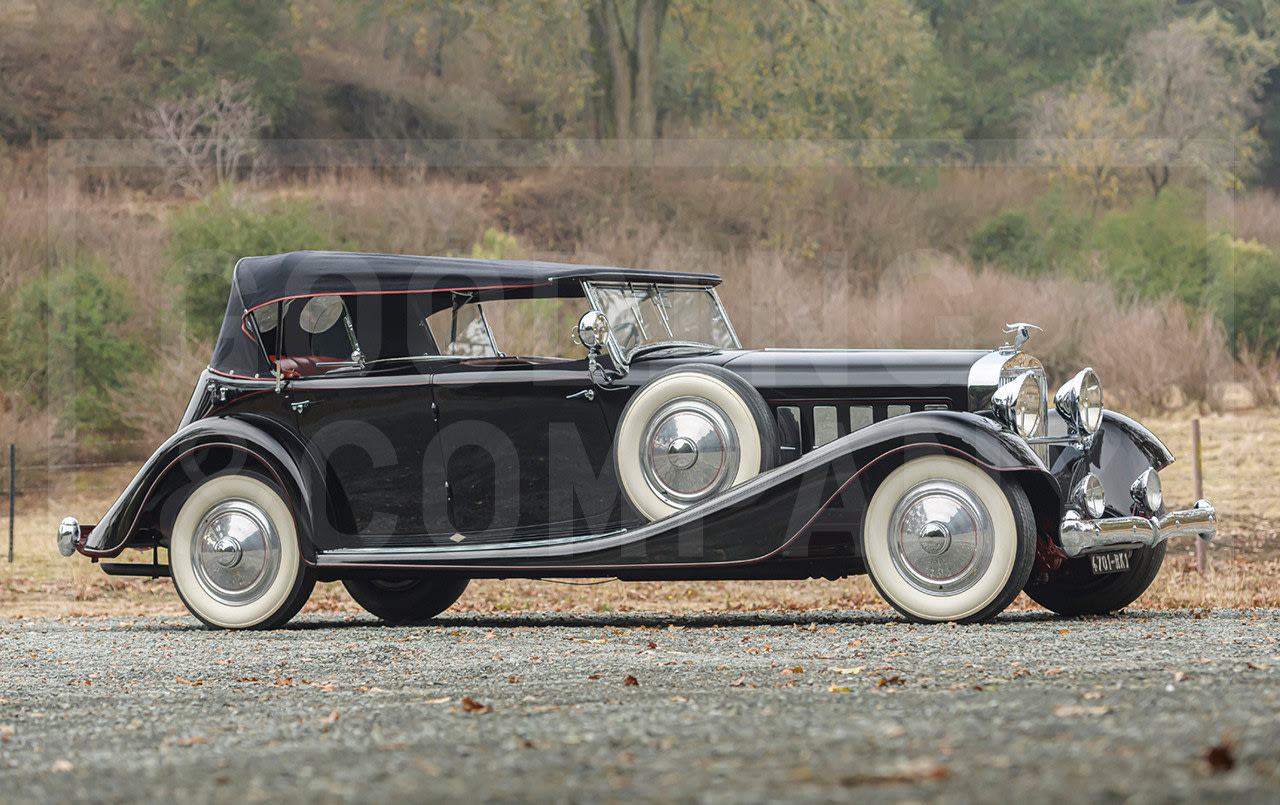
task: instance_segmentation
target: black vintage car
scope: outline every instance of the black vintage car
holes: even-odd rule
[[[1100,380],[1086,368],[1056,391],[1051,409],[1041,362],[1021,351],[1031,325],[1013,325],[1012,344],[993,351],[744,350],[716,293],[719,276],[545,263],[306,252],[240,260],[218,342],[175,435],[158,448],[97,526],[62,521],[58,549],[105,561],[128,549],[155,550],[152,563],[100,563],[106,573],[171,576],[184,604],[205,624],[226,628],[272,628],[287,622],[305,602],[315,582],[341,580],[358,603],[385,621],[430,619],[456,601],[471,578],[796,579],[868,573],[887,602],[918,621],[985,621],[1002,612],[1020,591],[1060,614],[1100,613],[1125,607],[1146,589],[1160,568],[1169,537],[1215,534],[1217,515],[1206,500],[1184,511],[1166,512],[1158,474],[1174,457],[1139,423],[1104,408]]]

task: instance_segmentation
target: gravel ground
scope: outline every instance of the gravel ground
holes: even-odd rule
[[[622,801],[944,801],[1276,801],[1280,794],[1280,610],[1238,612],[1132,612],[1111,619],[1065,620],[1038,614],[1008,614],[991,626],[911,626],[877,613],[768,613],[705,615],[457,615],[420,626],[387,629],[369,618],[312,616],[272,634],[209,632],[188,618],[0,620],[0,801]]]

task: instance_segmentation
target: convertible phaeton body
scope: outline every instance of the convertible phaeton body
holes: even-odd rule
[[[1088,368],[1060,387],[1050,406],[1044,368],[1021,348],[1031,325],[1014,325],[1012,343],[994,351],[782,350],[742,348],[716,292],[719,276],[530,262],[307,252],[240,260],[219,339],[176,433],[160,446],[97,525],[66,518],[58,531],[59,550],[106,561],[128,549],[155,550],[150,563],[101,562],[106,573],[171,576],[184,603],[204,623],[223,628],[269,628],[284,623],[301,608],[316,581],[342,580],[360,604],[387,621],[429,619],[455,602],[470,578],[793,579],[868,573],[887,602],[920,621],[982,621],[998,615],[1021,590],[1063,615],[1112,611],[1135,601],[1157,574],[1171,536],[1214,536],[1217,516],[1208,501],[1170,513],[1162,500],[1158,471],[1174,460],[1162,443],[1137,422],[1102,407],[1102,385]]]

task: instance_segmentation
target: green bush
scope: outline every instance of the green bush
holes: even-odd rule
[[[236,261],[242,257],[300,250],[336,248],[333,239],[319,223],[315,206],[305,200],[275,199],[261,207],[237,204],[229,188],[223,188],[204,202],[188,207],[174,215],[170,223],[168,258],[172,265],[170,279],[180,285],[181,304],[191,332],[202,339],[215,336],[226,308],[232,272]]]
[[[979,227],[972,237],[970,249],[970,260],[977,265],[996,265],[1010,269],[1031,268],[1038,248],[1039,235],[1035,231],[1030,213],[1024,210],[1014,209],[1003,211]]]
[[[1235,352],[1243,341],[1263,350],[1280,349],[1280,259],[1267,247],[1255,241],[1242,241],[1220,233],[1210,240],[1210,250],[1216,270],[1210,291],[1210,300],[1226,328],[1230,345]]]
[[[1106,273],[1119,287],[1133,290],[1141,296],[1151,298],[1173,295],[1189,304],[1195,305],[1203,302],[1209,279],[1208,239],[1202,200],[1188,190],[1171,187],[1155,199],[1139,200],[1132,208],[1111,210],[1100,221],[1091,238],[1092,250],[1104,260]]]
[[[473,244],[470,255],[473,258],[501,260],[519,259],[521,255],[521,250],[517,240],[514,236],[493,228],[489,228],[484,233],[481,242]]]
[[[1037,200],[1031,210],[1016,209],[1006,210],[981,225],[971,237],[970,258],[977,265],[994,265],[1021,273],[1038,275],[1062,271],[1074,271],[1087,262],[1083,255],[1093,223],[1089,215],[1073,206],[1064,188],[1056,186]]]
[[[121,430],[121,423],[111,403],[110,392],[121,388],[124,375],[138,368],[144,353],[139,342],[124,331],[133,310],[127,290],[97,260],[89,259],[57,269],[51,278],[35,277],[24,282],[12,301],[3,338],[6,359],[0,366],[4,387],[17,391],[27,403],[37,406],[57,405],[56,416],[63,425],[81,425],[93,431],[108,432]]]

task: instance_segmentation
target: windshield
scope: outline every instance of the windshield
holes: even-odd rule
[[[713,288],[649,284],[584,282],[593,304],[608,318],[612,338],[622,353],[619,357],[626,361],[640,348],[647,345],[674,342],[695,343],[717,348],[740,348],[740,344],[716,293]]]

